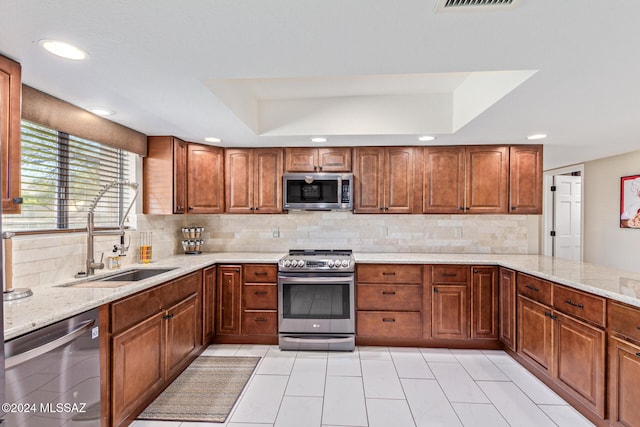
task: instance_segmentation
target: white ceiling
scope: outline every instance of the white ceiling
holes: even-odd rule
[[[330,145],[414,145],[419,134],[433,134],[438,138],[431,144],[525,144],[527,135],[545,132],[545,170],[640,149],[640,2],[633,0],[524,0],[512,10],[476,10],[465,12],[434,12],[436,0],[135,0],[86,1],[68,0],[0,0],[0,52],[22,63],[24,83],[84,108],[101,105],[117,112],[111,119],[149,135],[171,134],[196,143],[210,136],[222,137],[224,146],[277,146],[310,145],[309,136],[328,136]],[[89,52],[88,61],[76,62],[57,58],[39,48],[38,41],[49,37],[74,43]]]

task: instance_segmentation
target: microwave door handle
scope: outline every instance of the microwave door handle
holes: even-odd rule
[[[88,320],[80,324],[80,326],[71,332],[61,337],[40,346],[10,357],[5,360],[5,369],[9,369],[18,365],[22,364],[42,355],[65,345],[73,341],[82,335],[94,325],[95,321],[93,320]]]

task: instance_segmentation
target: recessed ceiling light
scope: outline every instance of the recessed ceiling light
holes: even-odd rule
[[[95,107],[88,110],[94,114],[101,116],[109,116],[115,114],[114,112],[108,109],[101,107]]]
[[[545,134],[532,134],[534,135],[530,135],[526,138],[529,140],[537,140],[546,138],[548,136]]]
[[[222,139],[215,137],[208,137],[203,139],[205,140],[205,141],[213,143],[218,143],[222,142]]]
[[[323,137],[315,137],[311,138],[311,141],[315,143],[322,143],[327,142],[327,138]]]
[[[417,140],[422,142],[431,141],[435,139],[435,137],[433,136],[428,135],[424,135],[417,138]]]
[[[39,45],[46,50],[54,55],[68,59],[75,60],[82,60],[87,58],[88,54],[83,50],[77,47],[67,43],[60,41],[48,39],[38,41]]]

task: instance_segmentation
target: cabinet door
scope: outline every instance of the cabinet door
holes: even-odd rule
[[[284,169],[288,172],[311,172],[316,171],[318,166],[317,149],[306,147],[293,147],[285,149],[285,158],[286,164]]]
[[[355,213],[379,213],[384,210],[384,148],[378,147],[356,147],[355,154],[356,167],[355,165],[354,210]]]
[[[165,342],[163,313],[160,313],[113,337],[113,371],[111,400],[112,398],[113,424],[118,426],[143,403],[152,396],[160,391],[164,383],[164,356]]]
[[[553,373],[554,335],[554,325],[551,316],[553,315],[550,308],[521,296],[518,296],[518,319],[517,350],[522,356],[531,361],[551,377]]]
[[[205,214],[222,213],[224,200],[223,152],[221,148],[197,144],[188,144],[187,163],[187,199],[188,213],[197,214]]]
[[[471,213],[507,213],[508,203],[508,193],[509,151],[507,147],[480,146],[469,146],[465,148],[466,154],[466,178],[465,211]]]
[[[471,302],[471,339],[496,339],[498,336],[498,291],[497,268],[490,266],[478,266],[472,268],[472,286],[471,291],[472,295]]]
[[[237,335],[240,331],[240,326],[241,278],[241,266],[220,266],[218,272],[216,310],[216,323],[215,327],[217,335]]]
[[[20,166],[21,158],[21,70],[20,64],[0,55],[0,117],[1,165],[0,169],[1,175],[2,213],[7,214],[19,214],[21,205],[13,199],[20,198],[21,186],[21,170]]]
[[[468,298],[468,285],[431,285],[432,302],[431,313],[432,319],[431,323],[432,331],[432,338],[459,339],[465,339],[469,337],[469,322],[468,315],[469,311]]]
[[[184,363],[197,349],[200,339],[199,321],[198,298],[197,294],[193,294],[181,302],[168,309],[163,316],[167,328],[166,355],[166,379],[171,378],[184,367]]]
[[[501,342],[508,348],[515,351],[516,349],[516,276],[514,271],[500,267],[499,276],[499,337]]]
[[[322,148],[318,149],[317,160],[320,172],[349,172],[352,168],[351,148],[347,147],[334,147],[330,148]]]
[[[557,330],[557,361],[556,374],[557,380],[575,392],[582,401],[601,417],[604,418],[605,404],[605,331],[579,321],[555,311]]]
[[[216,267],[214,266],[204,269],[203,275],[202,308],[203,306],[202,325],[202,344],[206,346],[212,342],[214,334],[215,302]]]
[[[253,189],[253,201],[252,205],[254,213],[280,213],[283,211],[282,192],[282,175],[283,153],[282,149],[273,148],[269,149],[256,149],[253,151],[254,155],[253,167],[255,175]]]
[[[226,149],[225,154],[226,209],[226,213],[252,213],[253,203],[252,197],[254,182],[252,178],[253,165],[251,153],[251,149]]]
[[[640,426],[640,405],[638,405],[638,390],[640,390],[640,346],[634,345],[620,339],[612,337],[609,342],[609,418],[612,425],[629,427],[634,426]]]
[[[510,146],[509,162],[510,166],[509,179],[509,211],[518,214],[542,214],[542,145]]]
[[[174,213],[179,214],[186,212],[187,200],[187,143],[176,138],[172,138],[173,140],[172,146],[173,150],[173,190],[174,200],[173,207]]]
[[[426,147],[424,153],[423,170],[424,168],[423,213],[458,213],[462,212],[464,204],[465,160],[464,147]]]
[[[416,157],[414,153],[416,150],[411,147],[390,147],[385,149],[385,155],[384,208],[384,213],[413,213],[417,211],[420,201],[416,199],[422,185],[416,185],[417,177],[415,171]]]

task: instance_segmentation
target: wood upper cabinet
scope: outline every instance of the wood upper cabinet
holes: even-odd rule
[[[348,147],[314,148],[308,147],[293,147],[285,149],[285,171],[290,172],[350,172],[352,169],[352,156],[351,158],[352,149]]]
[[[278,148],[268,148],[264,149],[225,149],[226,213],[283,213],[282,198],[283,150]]]
[[[498,304],[498,291],[499,283],[498,268],[493,266],[472,266],[471,283],[471,339],[497,339],[499,331]]]
[[[419,147],[357,147],[355,151],[355,170],[354,213],[418,213],[420,204],[420,192],[416,191],[421,187],[421,175],[418,171],[419,155]]]
[[[21,95],[21,64],[0,55],[0,136],[1,158],[1,178],[2,214],[19,214],[21,205],[20,195],[21,191]]]
[[[221,148],[204,145],[188,143],[172,136],[154,136],[148,138],[148,155],[143,160],[143,212],[147,214],[222,213],[224,201],[223,152]]]
[[[515,271],[500,267],[499,272],[499,323],[499,339],[506,347],[514,351],[516,350],[516,275]]]
[[[509,211],[518,214],[542,214],[542,154],[543,150],[542,145],[523,145],[521,146],[511,146],[509,157]]]
[[[468,146],[466,147],[424,147],[423,162],[423,213],[508,213],[509,148],[497,146]]]

